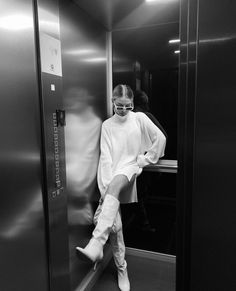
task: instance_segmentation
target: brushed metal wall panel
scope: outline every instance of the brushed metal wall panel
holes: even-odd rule
[[[188,66],[187,62],[188,50],[188,5],[187,1],[181,1],[180,33],[180,41],[181,39],[180,48],[181,52],[180,55],[179,78],[179,87],[178,110],[178,157],[177,192],[177,228],[176,233],[177,237],[176,276],[176,291],[188,290],[189,282],[189,276],[190,272],[189,267],[189,263],[190,241],[191,237],[190,233],[191,229],[191,195],[189,195],[192,186],[191,181],[188,177],[189,174],[191,178],[191,172],[187,171],[187,153],[186,139],[186,126],[187,122],[186,107],[188,95],[187,94]],[[188,179],[191,183],[187,183]]]
[[[0,103],[0,130],[1,134],[0,153],[1,192],[0,215],[0,289],[6,291],[17,290],[34,291],[49,291],[48,276],[48,268],[46,250],[45,227],[42,193],[42,176],[40,117],[35,48],[33,9],[32,1],[22,0],[9,1],[0,1],[0,87],[1,94]]]
[[[49,247],[50,281],[50,291],[65,291],[70,290],[69,271],[68,225],[67,218],[66,170],[65,167],[65,148],[64,125],[59,123],[57,112],[59,110],[64,111],[62,99],[63,95],[62,88],[61,48],[60,35],[59,12],[59,5],[58,1],[37,0],[37,6],[38,34],[40,62],[41,100],[42,120],[43,126],[44,148],[45,174],[46,187],[45,191],[47,196],[47,215]]]
[[[236,122],[235,107],[235,50],[236,46],[235,35],[236,30],[234,13],[236,6],[232,1],[214,1],[214,10],[212,1],[194,0],[182,1],[181,14],[181,43],[180,96],[182,116],[179,123],[180,134],[179,145],[179,200],[182,205],[178,213],[179,237],[178,241],[182,243],[177,254],[177,290],[189,290],[193,291],[204,290],[234,290],[236,286],[236,281],[233,271],[236,267],[234,253],[236,238],[234,229],[236,220],[235,203],[235,176],[234,172],[236,139],[234,126]]]
[[[235,109],[236,105],[235,92],[236,58],[235,54],[236,46],[236,30],[235,19],[236,3],[230,0],[222,1],[214,1],[214,9],[212,9],[213,2],[200,0],[199,5],[198,33],[197,82],[196,113],[195,148],[194,187],[192,206],[192,227],[191,290],[234,290],[236,286],[236,279],[232,270],[236,270],[235,252],[236,234],[235,230],[236,216],[235,206],[236,202],[235,190],[236,186],[235,171],[235,163],[236,133],[235,129],[236,119]]]

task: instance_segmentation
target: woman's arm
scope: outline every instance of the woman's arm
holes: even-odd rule
[[[158,162],[159,158],[160,158],[165,155],[164,154],[165,147],[166,143],[166,138],[164,134],[162,132],[144,113],[137,113],[140,122],[142,134],[143,145],[143,149],[146,153],[138,156],[137,162],[139,166],[139,167],[143,167],[149,164],[154,164]]]
[[[101,194],[101,195],[105,194],[107,188],[112,179],[112,167],[111,146],[111,142],[109,136],[109,134],[107,129],[103,124],[102,126],[101,134],[100,147],[100,155],[98,173],[98,183]]]

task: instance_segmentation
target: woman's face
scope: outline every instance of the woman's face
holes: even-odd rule
[[[113,101],[114,111],[117,114],[121,116],[123,116],[127,115],[129,111],[133,110],[133,101],[127,97],[125,96],[123,97],[119,97]]]

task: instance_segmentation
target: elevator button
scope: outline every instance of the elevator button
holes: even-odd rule
[[[56,110],[57,122],[57,124],[61,126],[65,126],[66,125],[65,116],[65,110]]]
[[[57,188],[61,187],[61,181],[59,180],[55,182],[55,184]]]

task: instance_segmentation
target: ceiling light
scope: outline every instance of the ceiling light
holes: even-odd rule
[[[174,52],[175,54],[179,54],[180,52],[180,50],[175,50]]]
[[[179,43],[180,41],[180,39],[173,39],[168,41],[170,42],[168,43]]]

